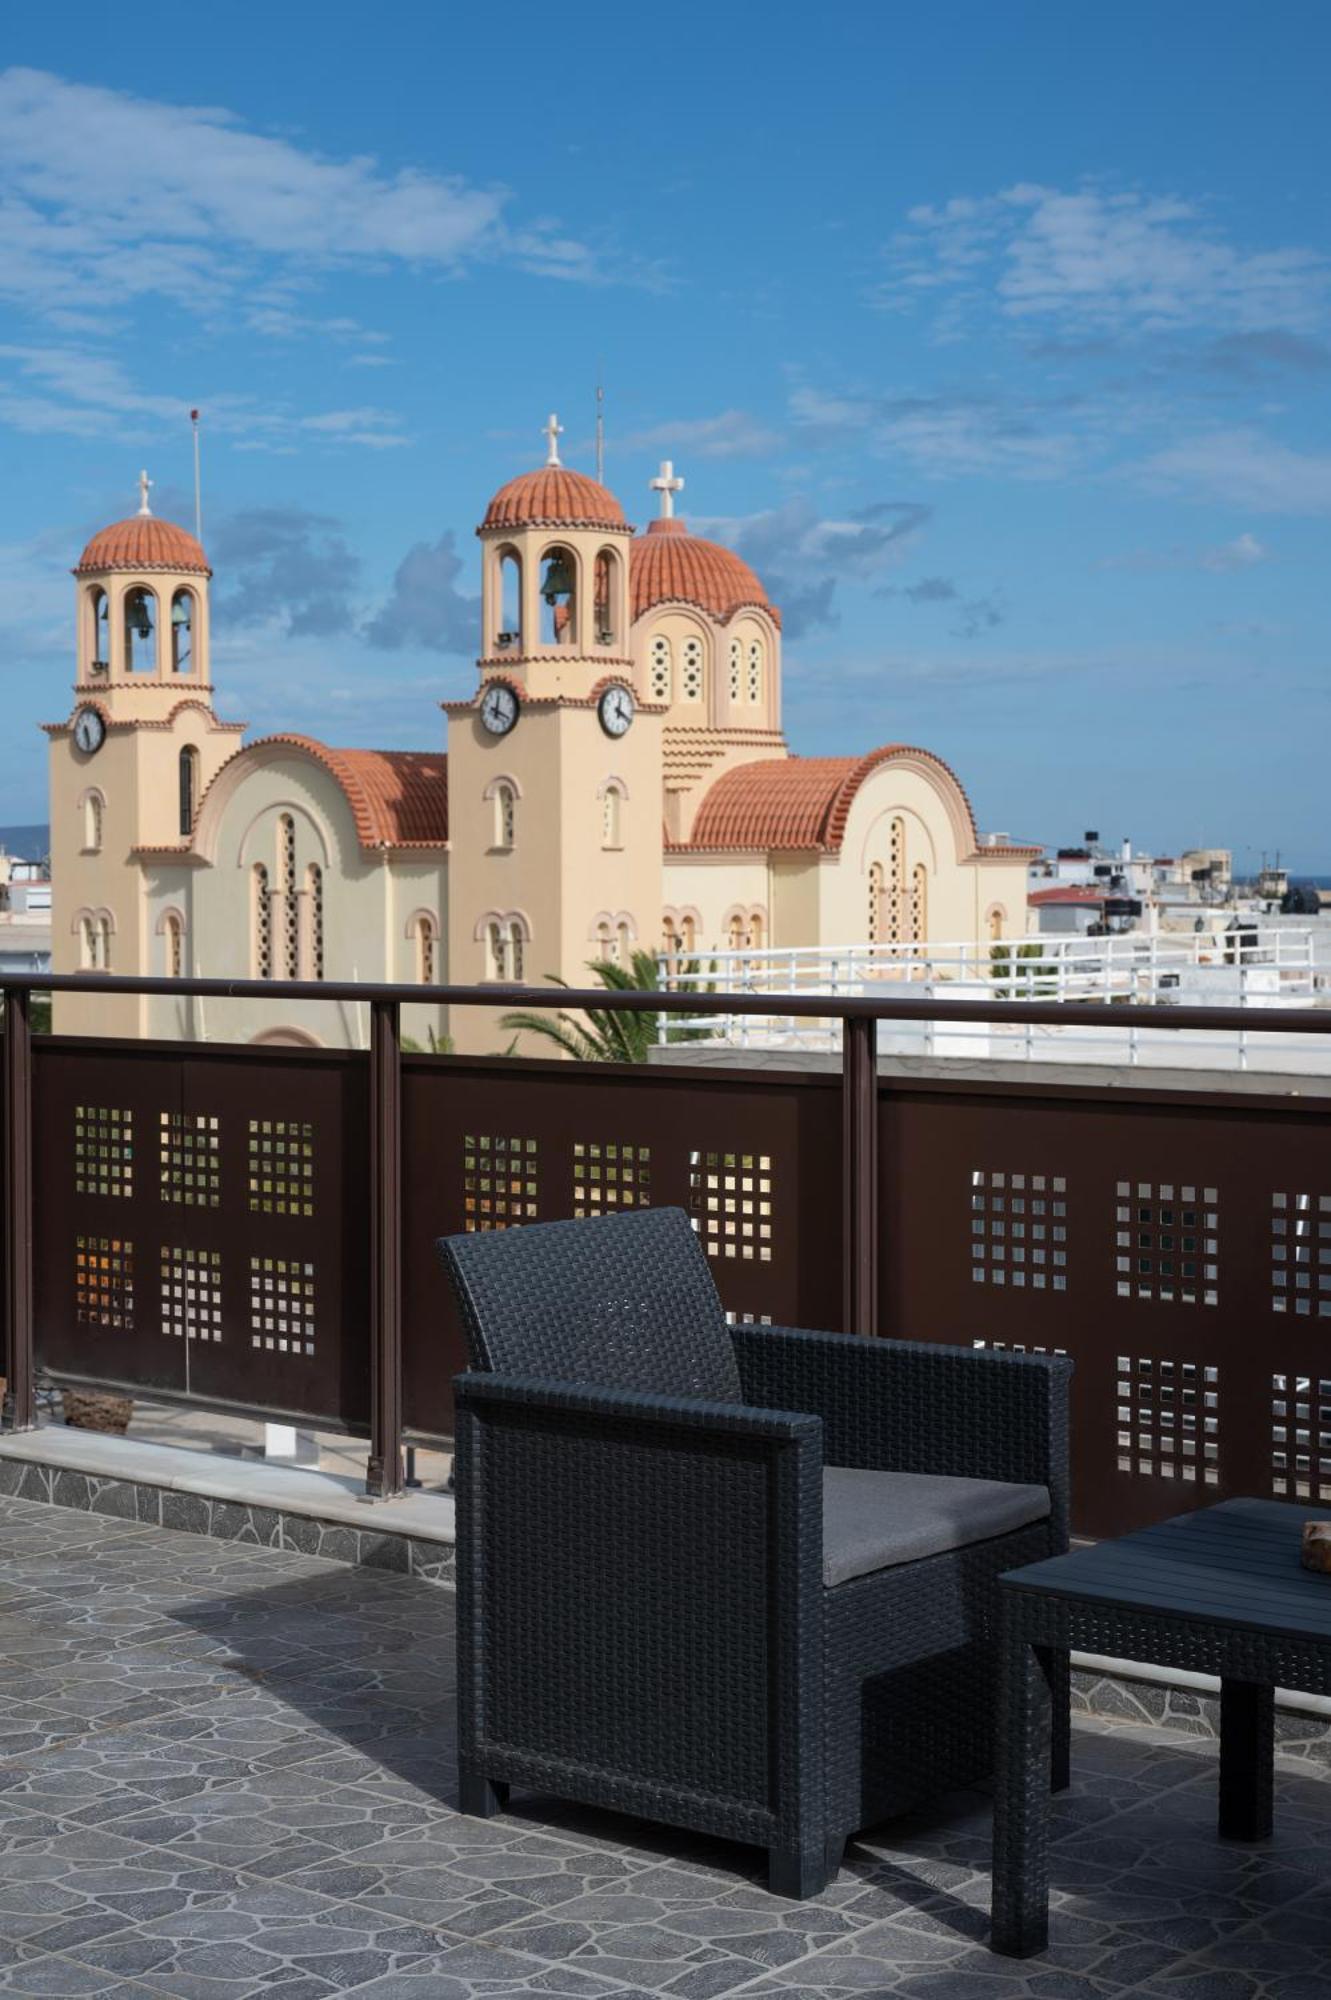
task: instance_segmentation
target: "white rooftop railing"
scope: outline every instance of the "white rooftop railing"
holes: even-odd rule
[[[1086,1003],[1281,1008],[1331,1002],[1319,972],[1312,930],[1252,922],[1232,929],[1094,937],[1046,935],[992,942],[855,944],[814,948],[707,950],[658,956],[661,984],[677,992],[726,992],[840,997],[919,996],[944,1002],[937,1020],[880,1023],[879,1052],[966,1058],[1015,1058],[1233,1069],[1248,1067],[1249,1041],[1241,1030],[1175,1032],[1099,1027]],[[661,1016],[660,1039],[755,1049],[835,1050],[839,1045],[837,1023],[802,1018],[795,1006],[789,1015]],[[1066,1027],[962,1023],[946,1019],[946,1002],[979,999],[1082,1003]],[[1265,1033],[1260,1037],[1262,1069],[1331,1071],[1331,1040]]]

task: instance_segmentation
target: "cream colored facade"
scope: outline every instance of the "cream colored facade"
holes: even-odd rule
[[[906,944],[1024,935],[1027,849],[982,843],[958,780],[930,752],[894,745],[856,759],[792,758],[781,729],[781,617],[734,552],[690,535],[671,510],[676,481],[662,468],[663,516],[635,535],[607,490],[561,466],[553,446],[546,466],[501,488],[480,527],[482,607],[476,693],[448,707],[449,753],[342,751],[304,737],[278,735],[239,748],[241,725],[220,722],[211,705],[207,558],[193,537],[145,512],[94,537],[76,571],[77,667],[72,710],[50,733],[54,967],[148,974],[438,984],[588,982],[587,961],[665,947],[687,953],[889,940]],[[367,1009],[314,1002],[193,1000],[170,995],[60,1000],[58,1022],[64,1032],[365,1045]],[[454,1009],[452,1019],[423,996],[403,1027],[420,1045],[449,1032],[460,1049],[492,1049],[508,1041],[486,1010]]]

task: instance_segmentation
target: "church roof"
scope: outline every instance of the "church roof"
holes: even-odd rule
[[[779,624],[779,612],[771,605],[761,581],[747,563],[731,549],[689,533],[686,522],[675,515],[651,520],[644,535],[634,538],[630,548],[631,614],[635,620],[654,605],[669,601],[687,602],[723,620],[745,606],[760,606]]]
[[[283,733],[259,739],[248,750],[281,743],[302,750],[320,762],[337,779],[350,805],[363,849],[444,846],[448,840],[447,758],[443,752],[390,751],[335,748],[303,735]]]
[[[953,788],[969,829],[971,850],[982,858],[1024,856],[1041,850],[1007,846],[981,846],[968,799],[951,769],[931,752],[903,744],[882,746],[863,757],[790,757],[756,760],[738,765],[723,773],[704,795],[695,818],[690,839],[681,845],[689,851],[800,851],[835,853],[841,850],[850,810],[860,787],[879,765],[895,759],[924,760]]]
[[[146,514],[138,514],[105,527],[89,540],[75,568],[75,573],[110,570],[172,570],[212,574],[201,543],[180,525]]]
[[[627,531],[628,526],[620,503],[608,489],[591,478],[561,465],[546,466],[508,481],[491,499],[481,525],[482,531],[507,527],[552,526],[571,528],[604,527]]]

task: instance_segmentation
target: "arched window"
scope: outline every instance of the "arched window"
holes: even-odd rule
[[[765,942],[765,914],[760,908],[755,908],[750,912],[749,925],[749,947],[754,950],[761,950]]]
[[[271,894],[269,872],[263,862],[255,862],[251,872],[251,926],[253,973],[256,978],[271,979],[273,975],[272,924]]]
[[[618,922],[616,931],[617,939],[618,961],[621,966],[626,969],[631,966],[636,937],[636,929],[631,920],[622,916]]]
[[[616,587],[619,557],[611,549],[603,549],[596,555],[594,573],[594,615],[596,643],[603,646],[613,645],[616,641]]]
[[[164,946],[163,952],[165,976],[175,978],[182,977],[184,966],[184,936],[182,919],[177,912],[171,911],[164,916],[162,927]]]
[[[495,651],[522,651],[522,568],[520,555],[513,548],[505,548],[498,557],[497,574]]]
[[[910,936],[913,942],[925,942],[928,932],[928,881],[927,868],[925,862],[917,862],[911,870],[910,905]]]
[[[416,957],[416,978],[420,984],[434,985],[437,975],[437,926],[433,916],[423,912],[416,920],[415,931]]]
[[[525,968],[525,951],[526,935],[521,921],[516,918],[510,918],[508,928],[509,961],[511,968],[511,978],[516,981],[520,981],[524,978]]]
[[[690,913],[686,912],[680,916],[680,940],[683,951],[691,957],[695,952],[697,944],[697,919]]]
[[[902,941],[906,929],[905,890],[905,822],[898,816],[891,820],[887,877],[887,917],[886,934],[888,942],[897,943]]]
[[[622,815],[623,791],[618,782],[610,781],[604,787],[602,797],[602,815],[601,844],[603,849],[616,850],[622,848]]]
[[[104,673],[109,671],[110,643],[109,634],[109,599],[105,590],[96,585],[89,593],[91,621],[91,672]]]
[[[615,932],[612,919],[607,915],[597,919],[595,933],[596,955],[598,961],[608,962],[614,959]]]
[[[506,982],[521,982],[524,976],[526,947],[529,939],[524,919],[515,915],[502,915],[495,913],[483,919],[487,979]]]
[[[490,920],[486,927],[486,942],[487,948],[486,979],[496,981],[503,981],[508,978],[507,961],[507,940],[505,928],[499,920]]]
[[[281,814],[278,823],[278,864],[282,903],[284,952],[283,965],[285,977],[293,980],[299,977],[300,914],[296,888],[296,839],[294,821],[290,814]]]
[[[82,801],[83,827],[82,852],[90,854],[100,853],[103,844],[104,822],[104,802],[101,793],[92,789],[84,794]]]
[[[171,609],[171,655],[173,672],[179,674],[192,672],[195,610],[195,599],[192,591],[182,588],[173,594]]]
[[[993,905],[988,913],[988,929],[990,939],[995,941],[1003,939],[1004,934],[1005,912],[1001,905]]]
[[[559,544],[544,553],[540,592],[546,609],[541,640],[548,645],[572,647],[577,644],[578,618],[576,558],[571,550]]]
[[[656,634],[651,643],[649,661],[649,682],[652,699],[661,702],[670,702],[672,698],[673,667],[671,641],[663,634]]]
[[[111,952],[112,924],[110,916],[103,911],[93,918],[94,938],[94,965],[96,969],[105,972],[111,970]]]
[[[679,953],[682,943],[678,913],[673,909],[667,909],[662,912],[661,929],[661,947],[663,952],[671,956]]]
[[[883,933],[884,871],[881,862],[873,862],[868,870],[868,939],[871,944],[881,943]]]
[[[750,641],[747,655],[748,676],[747,681],[748,699],[751,704],[759,704],[763,697],[763,646],[761,641],[755,638]]]
[[[683,701],[692,703],[702,701],[704,692],[704,650],[702,640],[692,635],[684,640],[682,652],[681,693]]]
[[[180,750],[178,762],[179,831],[181,837],[189,837],[193,831],[198,799],[199,752],[194,745],[186,745]]]
[[[79,919],[80,967],[85,970],[97,970],[97,946],[98,936],[95,918],[90,914],[84,914]]]
[[[733,951],[740,951],[745,948],[747,941],[747,926],[743,912],[734,912],[729,919],[727,927],[727,938],[729,949]]]
[[[516,817],[516,789],[509,780],[500,780],[493,787],[491,796],[493,817],[492,832],[492,846],[496,849],[511,850],[515,843]]]
[[[128,672],[155,672],[157,664],[157,601],[154,593],[142,587],[135,587],[126,593],[124,601],[125,663]]]
[[[733,636],[729,642],[728,653],[729,697],[732,705],[736,705],[741,701],[742,690],[743,647],[741,640]]]
[[[309,958],[308,975],[316,981],[324,978],[324,942],[323,869],[317,862],[307,865],[306,877],[308,912]]]

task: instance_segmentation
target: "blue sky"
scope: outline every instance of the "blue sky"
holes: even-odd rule
[[[1330,872],[1326,536],[1331,517],[1331,256],[1325,80],[1331,66],[1331,13],[1321,1],[1084,5],[977,0],[800,10],[676,1],[670,8],[307,4],[115,9],[72,1],[6,22],[0,90],[0,632],[8,725],[0,736],[0,820],[43,816],[45,751],[34,724],[66,712],[72,658],[70,565],[91,529],[132,510],[140,463],[154,475],[158,510],[189,520],[189,405],[204,409],[205,539],[214,567],[215,677],[225,712],[354,744],[435,745],[443,727],[435,704],[472,686],[477,566],[473,527],[495,485],[539,460],[546,411],[561,412],[568,461],[589,468],[597,368],[607,386],[608,479],[638,523],[654,511],[646,483],[665,454],[688,480],[680,510],[748,555],[786,610],[787,734],[807,753],[922,742],[957,765],[985,826],[1053,842],[1094,826],[1169,850],[1209,842]]]

